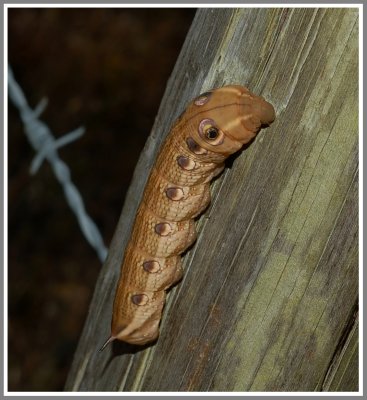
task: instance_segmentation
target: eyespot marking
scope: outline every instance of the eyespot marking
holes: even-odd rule
[[[205,119],[200,122],[199,127],[199,133],[202,139],[203,139],[209,144],[215,146],[222,144],[224,140],[224,133],[216,126],[215,122],[211,119]]]
[[[149,302],[149,298],[147,295],[143,294],[136,294],[131,296],[131,301],[136,305],[141,306],[145,305]]]
[[[170,224],[165,222],[163,223],[159,223],[156,225],[155,226],[155,231],[158,235],[163,236],[168,236],[171,232],[172,229]]]
[[[150,261],[146,261],[143,263],[143,267],[146,272],[153,273],[157,273],[160,269],[161,267],[159,262],[154,260],[148,260]]]
[[[187,170],[193,170],[195,167],[195,161],[194,161],[187,157],[183,156],[178,156],[177,159],[178,164],[182,169]]]
[[[218,138],[219,133],[218,129],[215,127],[213,126],[209,128],[205,131],[206,138],[210,140],[214,140]]]
[[[191,137],[187,137],[186,139],[186,143],[188,147],[191,152],[197,155],[202,155],[207,154],[207,150],[203,148]]]
[[[210,98],[212,93],[210,92],[206,92],[199,95],[194,102],[195,105],[200,106],[204,105],[205,104],[209,101]]]
[[[178,201],[182,199],[184,197],[184,193],[182,188],[176,187],[171,187],[166,189],[166,196],[170,199],[174,201]]]

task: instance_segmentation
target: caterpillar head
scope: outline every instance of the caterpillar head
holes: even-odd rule
[[[194,133],[193,139],[201,147],[212,152],[228,155],[237,151],[245,144],[255,137],[262,126],[266,126],[275,120],[275,112],[273,106],[262,98],[251,93],[247,88],[235,85],[231,85],[209,91],[200,95],[190,103],[187,114],[189,119],[186,121],[190,126],[190,131]]]

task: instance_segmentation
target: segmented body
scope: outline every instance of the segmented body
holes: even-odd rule
[[[201,214],[210,202],[210,181],[223,170],[225,158],[237,151],[254,137],[262,125],[268,125],[275,119],[274,108],[263,99],[254,95],[242,86],[226,86],[203,94],[190,103],[186,110],[173,126],[158,156],[146,186],[142,201],[138,209],[131,237],[126,250],[114,302],[111,332],[111,336],[107,342],[117,339],[136,344],[144,344],[155,340],[159,333],[159,324],[166,297],[166,290],[182,277],[181,254],[196,240],[196,234],[194,218]]]

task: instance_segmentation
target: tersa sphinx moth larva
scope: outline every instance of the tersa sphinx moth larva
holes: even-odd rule
[[[185,111],[176,121],[164,143],[152,170],[136,215],[134,226],[126,249],[114,302],[111,329],[111,335],[102,348],[115,339],[141,345],[154,341],[159,336],[159,325],[166,295],[166,290],[182,278],[181,255],[196,239],[196,233],[194,219],[203,212],[210,202],[210,181],[223,170],[225,159],[242,148],[247,143],[254,138],[262,126],[268,125],[276,118],[272,105],[241,86],[232,85],[209,91],[200,95],[189,104]]]

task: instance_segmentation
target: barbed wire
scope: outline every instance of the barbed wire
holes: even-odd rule
[[[8,67],[8,80],[9,96],[13,103],[17,108],[24,126],[24,131],[36,154],[31,164],[30,172],[33,176],[38,170],[45,159],[50,163],[56,177],[62,186],[66,200],[68,204],[76,216],[82,232],[89,243],[96,251],[101,262],[104,261],[107,255],[107,250],[97,226],[87,213],[85,209],[83,200],[77,188],[71,180],[70,168],[59,158],[57,149],[81,137],[85,131],[84,126],[70,132],[59,139],[55,139],[51,131],[45,123],[38,119],[38,118],[47,106],[47,100],[43,98],[33,111],[29,106],[25,96],[20,86],[16,81],[10,66]]]

